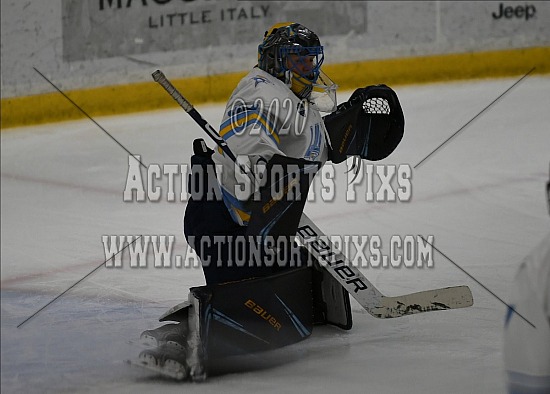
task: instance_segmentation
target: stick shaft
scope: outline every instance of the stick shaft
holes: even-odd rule
[[[235,156],[221,136],[216,131],[200,114],[193,106],[177,89],[166,77],[162,71],[156,70],[152,75],[154,80],[161,85],[176,102],[184,109],[222,150],[229,158],[235,162],[237,161]]]

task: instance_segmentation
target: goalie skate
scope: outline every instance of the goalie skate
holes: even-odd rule
[[[189,375],[189,369],[186,362],[186,353],[185,349],[179,350],[171,346],[163,345],[153,349],[148,349],[141,352],[137,360],[129,361],[127,362],[133,365],[139,366],[167,377],[178,380],[185,380]]]

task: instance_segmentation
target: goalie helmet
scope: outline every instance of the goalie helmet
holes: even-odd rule
[[[323,111],[330,112],[335,107],[336,99],[335,95],[336,85],[325,75],[321,75],[321,68],[324,58],[323,48],[317,35],[313,31],[298,23],[287,22],[276,24],[265,32],[263,41],[258,47],[258,67],[284,82],[301,99],[312,99],[312,92],[317,91],[319,97],[332,92],[331,99],[328,103],[331,108],[326,109],[318,108]],[[317,81],[321,79],[321,85]]]

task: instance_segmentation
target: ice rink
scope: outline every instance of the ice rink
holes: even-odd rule
[[[125,365],[124,360],[137,356],[140,349],[128,340],[135,340],[143,330],[157,327],[157,319],[166,309],[186,299],[189,287],[205,284],[200,268],[157,268],[150,259],[146,268],[132,268],[124,254],[121,268],[104,267],[103,235],[175,235],[174,254],[186,255],[187,246],[181,232],[185,201],[168,201],[166,177],[157,182],[162,191],[160,201],[123,202],[123,193],[128,175],[129,155],[89,119],[1,131],[1,377],[2,393],[112,392],[303,393],[503,393],[505,387],[502,353],[503,324],[506,307],[437,252],[433,254],[434,268],[401,268],[361,267],[365,275],[386,294],[395,295],[439,287],[466,284],[473,290],[474,307],[384,320],[373,319],[352,300],[354,328],[350,331],[318,326],[310,339],[296,345],[220,367],[204,384],[177,383]],[[391,236],[432,235],[437,248],[506,301],[519,263],[550,229],[544,191],[550,164],[550,77],[529,76],[413,171],[411,201],[365,202],[365,182],[356,187],[357,201],[347,201],[346,164],[336,166],[334,197],[326,202],[317,189],[316,199],[306,205],[306,213],[329,235],[379,235],[386,254]],[[397,150],[380,164],[415,165],[520,78],[401,87],[396,88],[406,119],[406,135]],[[194,137],[208,138],[184,111],[175,106],[170,110],[95,119],[121,144],[148,165],[188,164]],[[198,105],[199,112],[216,127],[220,123],[223,105]],[[102,267],[17,329],[18,325],[98,266]],[[181,190],[181,180],[176,176],[176,197]],[[343,92],[338,99],[346,100],[350,92]]]

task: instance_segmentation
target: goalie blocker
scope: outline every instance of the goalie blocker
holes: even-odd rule
[[[188,302],[177,305],[161,316],[160,321],[174,321],[188,326],[185,361],[189,378],[194,381],[205,380],[212,362],[228,357],[260,352],[275,349],[299,342],[309,337],[315,324],[331,324],[344,329],[350,329],[352,325],[351,309],[348,295],[333,278],[314,267],[302,267],[268,277],[191,288]]]

